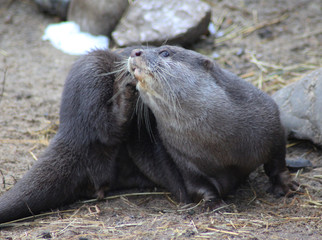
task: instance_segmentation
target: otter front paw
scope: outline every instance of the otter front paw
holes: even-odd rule
[[[227,204],[220,198],[214,198],[212,199],[204,200],[202,208],[204,212],[205,211],[208,212],[213,211],[217,209],[219,210],[220,209]]]
[[[293,180],[288,170],[285,171],[280,173],[276,176],[274,178],[271,182],[272,182],[272,184],[270,188],[266,191],[277,197],[286,196],[292,196],[295,192],[299,192],[300,190],[300,186],[297,182]]]

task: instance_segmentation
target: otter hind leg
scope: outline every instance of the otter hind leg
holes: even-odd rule
[[[232,177],[227,174],[222,174],[216,175],[216,178],[195,174],[189,173],[190,178],[186,179],[186,184],[188,192],[194,202],[199,202],[203,200],[204,201],[203,208],[206,211],[210,211],[220,207],[224,204],[223,200],[227,195],[235,190],[239,184],[236,178]]]
[[[286,150],[285,149],[284,144],[282,148],[281,146],[274,154],[273,153],[271,158],[268,162],[264,164],[264,168],[265,172],[269,178],[271,183],[271,185],[267,191],[273,194],[277,197],[283,196],[288,194],[292,191],[298,191],[299,187],[299,184],[295,181],[292,178],[287,168],[286,169],[285,154]]]
[[[248,172],[244,173],[243,170],[237,167],[228,167],[219,171],[218,172],[215,177],[211,179],[212,183],[215,185],[218,192],[221,198],[225,198],[228,194],[233,194],[240,185],[241,183],[245,182],[246,177],[248,176]]]

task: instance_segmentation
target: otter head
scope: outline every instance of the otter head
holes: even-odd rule
[[[185,115],[185,111],[193,111],[193,107],[200,108],[200,101],[206,100],[203,95],[212,90],[210,84],[214,83],[211,72],[213,71],[214,65],[213,61],[206,57],[193,51],[187,50],[179,47],[171,46],[162,46],[157,48],[137,49],[133,50],[128,60],[128,70],[137,81],[137,88],[143,101],[148,104],[155,114],[165,112],[169,113],[173,112]]]

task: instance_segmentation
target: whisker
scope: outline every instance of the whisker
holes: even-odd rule
[[[155,74],[156,78],[165,83],[165,85],[161,83],[162,88],[164,89],[165,86],[167,86],[167,89],[162,91],[164,93],[164,97],[167,98],[170,103],[171,108],[172,106],[172,111],[175,115],[176,118],[179,119],[179,111],[181,111],[182,110],[180,102],[177,95],[173,89],[173,88],[169,82],[168,80],[168,76],[170,75],[168,69],[171,69],[169,65],[165,62],[166,67],[159,66],[159,67],[155,72],[158,74]]]
[[[116,62],[115,63],[115,67],[118,69],[114,71],[113,72],[101,74],[102,76],[106,76],[114,74],[116,75],[115,79],[115,83],[116,82],[122,81],[118,84],[120,84],[120,86],[117,92],[115,92],[111,98],[107,101],[108,104],[114,101],[119,95],[123,93],[123,89],[125,89],[126,84],[128,84],[131,80],[132,82],[132,77],[128,74],[126,63],[127,65],[127,61],[123,60],[124,61]]]
[[[140,138],[140,131],[142,123],[143,116],[142,118],[143,110],[143,102],[140,95],[139,96],[137,100],[135,110],[136,110],[137,118],[137,124],[139,132],[138,133]]]
[[[107,76],[112,75],[118,73],[122,71],[122,69],[118,69],[120,70],[116,70],[112,72],[98,74],[97,76]]]
[[[161,45],[162,46],[166,45],[168,41],[168,38],[166,38]]]
[[[143,104],[144,110],[144,118],[147,131],[150,137],[151,141],[155,142],[156,141],[154,136],[151,124],[150,117],[150,111],[147,105]]]

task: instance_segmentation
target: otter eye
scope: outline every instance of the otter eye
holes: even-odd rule
[[[165,50],[164,50],[160,52],[159,51],[159,55],[163,57],[167,57],[170,56],[169,52]]]

